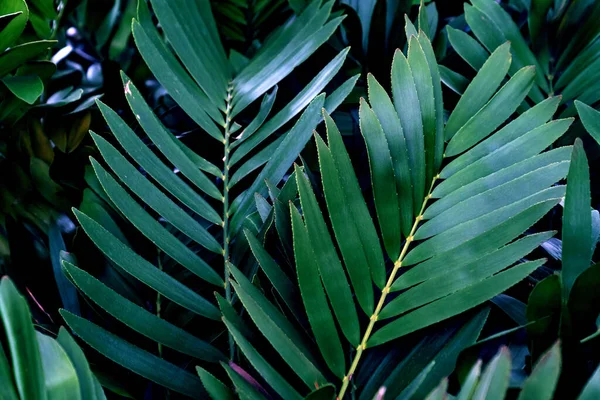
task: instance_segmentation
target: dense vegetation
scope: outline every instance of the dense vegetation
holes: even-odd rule
[[[600,2],[592,0],[415,1],[411,0],[4,0],[0,2],[0,275],[0,399],[210,398],[219,399],[600,399],[600,265],[594,262],[600,227],[598,178],[595,173],[600,140]]]

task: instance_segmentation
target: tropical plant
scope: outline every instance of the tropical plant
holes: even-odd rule
[[[158,344],[157,356],[68,311],[61,312],[69,327],[91,347],[132,371],[177,392],[197,397],[204,393],[199,379],[175,364],[188,364],[178,355],[171,358],[161,350],[163,345],[198,360],[217,362],[228,359],[220,352],[224,347],[232,359],[236,351],[233,340],[221,347],[219,339],[226,329],[220,322],[221,310],[230,310],[233,298],[226,261],[241,262],[248,248],[241,234],[243,227],[259,217],[255,201],[255,193],[267,194],[267,184],[279,184],[321,120],[321,108],[333,112],[353,88],[357,77],[350,78],[334,91],[325,88],[343,65],[348,49],[341,51],[293,98],[280,106],[275,104],[278,83],[304,61],[332,35],[344,17],[331,15],[332,2],[314,1],[298,16],[272,34],[252,59],[248,60],[232,55],[228,58],[221,43],[208,2],[152,0],[151,4],[172,49],[161,39],[145,1],[138,2],[138,19],[133,22],[133,36],[139,51],[152,72],[174,100],[197,125],[208,146],[219,148],[219,153],[197,154],[166,129],[129,78],[123,75],[124,93],[133,113],[154,147],[148,147],[117,113],[99,101],[98,106],[115,138],[135,163],[129,161],[110,141],[95,133],[91,134],[108,168],[91,158],[95,177],[88,177],[98,200],[111,210],[94,208],[73,210],[83,229],[123,276],[157,292],[151,311],[139,306],[140,301],[122,296],[71,262],[64,264],[66,274],[91,301],[120,321]],[[116,216],[126,220],[157,247],[150,262],[131,245],[114,222]],[[202,317],[203,338],[195,337],[169,321],[187,321],[195,316]],[[260,96],[263,100],[253,113],[249,106]],[[218,305],[208,297],[216,290]],[[300,118],[292,124],[292,120],[301,112]]]
[[[92,372],[82,350],[66,330],[61,327],[57,339],[35,330],[26,300],[19,293],[10,279],[4,276],[0,282],[0,319],[2,320],[4,341],[0,345],[0,397],[7,400],[30,399],[106,399],[100,384]]]
[[[522,67],[500,88],[511,67],[511,46],[506,42],[489,56],[444,123],[440,76],[429,38],[421,31],[410,37],[406,56],[397,50],[391,70],[393,100],[372,76],[368,76],[369,100],[360,99],[360,127],[368,152],[373,193],[364,202],[353,169],[333,120],[325,113],[328,143],[315,135],[326,214],[319,205],[315,190],[299,166],[295,172],[302,213],[294,206],[290,207],[296,282],[250,240],[253,252],[273,287],[273,298],[268,289],[258,290],[247,276],[230,263],[234,289],[249,317],[289,369],[269,353],[262,353],[240,329],[242,325],[224,316],[225,322],[247,360],[274,392],[285,398],[302,398],[302,392],[333,383],[341,400],[351,389],[354,396],[369,398],[351,384],[359,379],[361,360],[370,349],[430,326],[474,308],[519,282],[544,263],[544,259],[518,263],[555,232],[534,233],[517,239],[565,197],[565,186],[554,184],[568,175],[571,146],[544,151],[569,128],[572,119],[550,121],[561,100],[557,97],[546,99],[504,126],[531,90],[536,76],[535,67]],[[293,320],[308,321],[304,326],[317,347],[311,346]],[[379,229],[373,223],[366,204],[373,202]],[[247,388],[233,379],[239,394],[245,397]],[[344,262],[337,256],[336,243]]]
[[[575,116],[576,112],[572,102],[574,98],[590,104],[600,100],[600,92],[598,84],[598,68],[600,49],[600,28],[597,23],[600,13],[600,3],[588,0],[552,2],[548,1],[531,1],[521,21],[527,21],[526,29],[522,29],[502,6],[493,0],[472,0],[470,4],[464,3],[464,18],[475,38],[465,32],[451,27],[447,28],[448,38],[453,48],[471,67],[477,71],[490,53],[507,40],[511,41],[513,62],[509,74],[513,75],[522,67],[529,65],[536,66],[536,82],[528,96],[535,105],[548,96],[562,95],[561,104],[567,106],[561,113],[561,117]],[[450,86],[461,92],[466,82],[465,78],[443,67],[442,70],[443,80]],[[521,110],[529,108],[526,102]],[[521,31],[528,32],[525,37]]]

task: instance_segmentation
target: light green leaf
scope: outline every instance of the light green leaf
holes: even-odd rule
[[[511,363],[511,357],[508,348],[503,346],[498,353],[485,368],[472,398],[474,400],[504,400],[509,383]]]
[[[539,358],[530,376],[525,381],[519,395],[518,400],[549,400],[553,399],[554,392],[559,378],[561,367],[561,362],[560,343],[557,342]]]
[[[27,75],[25,76],[8,76],[3,78],[2,81],[11,92],[18,98],[31,105],[37,100],[42,93],[44,88],[42,81],[38,76],[32,75]]]
[[[46,393],[49,400],[53,400],[72,399],[77,400],[81,399],[81,395],[77,373],[67,354],[56,340],[39,332],[36,332],[37,339],[44,372]]]

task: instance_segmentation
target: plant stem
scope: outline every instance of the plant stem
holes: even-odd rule
[[[229,115],[231,111],[231,105],[233,85],[230,82],[227,89],[226,106],[225,116],[224,137],[223,143],[224,145],[224,165],[222,178],[223,182],[223,249],[224,265],[225,287],[226,300],[231,303],[232,296],[231,287],[229,280],[230,276],[230,272],[227,263],[229,260],[229,245],[230,243],[229,230],[229,166],[230,148],[229,141],[230,137],[231,119]],[[234,348],[233,336],[229,333],[230,358],[233,358]]]
[[[402,266],[402,261],[406,255],[409,247],[414,239],[413,237],[420,222],[422,221],[425,208],[428,201],[431,197],[431,192],[435,183],[439,175],[434,177],[428,192],[423,201],[422,205],[398,258],[395,262],[393,268],[384,288],[383,287],[381,296],[374,312],[371,316],[369,324],[358,347],[348,373],[344,376],[342,386],[337,397],[338,400],[342,400],[350,382],[357,367],[363,352],[364,351],[380,312],[383,307],[386,298],[395,279],[397,273]]]

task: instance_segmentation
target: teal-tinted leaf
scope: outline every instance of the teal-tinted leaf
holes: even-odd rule
[[[507,12],[503,10],[499,4],[492,0],[473,0],[472,4],[488,16],[501,31],[506,40],[511,42],[512,51],[518,64],[517,67],[521,68],[525,66],[531,65],[536,67],[536,82],[545,92],[549,92],[549,86],[543,73],[544,69],[541,66],[538,60],[523,37],[518,26]]]
[[[75,283],[85,295],[104,310],[126,325],[147,337],[166,346],[199,359],[215,362],[226,359],[216,348],[149,312],[121,296],[84,271],[69,263],[64,261],[64,267]]]
[[[299,315],[300,308],[299,301],[299,295],[296,286],[271,257],[263,247],[258,239],[249,231],[245,228],[244,234],[254,256],[272,284],[289,308],[294,314]]]
[[[215,199],[221,199],[221,193],[214,183],[195,166],[193,161],[187,157],[185,153],[176,143],[178,141],[164,126],[159,119],[145,101],[143,97],[127,76],[122,73],[122,77],[125,87],[125,96],[140,125],[148,136],[156,146],[173,165],[198,188]]]
[[[235,398],[234,393],[226,386],[209,372],[199,366],[196,366],[196,370],[201,380],[204,387],[210,396],[214,400],[234,400]]]
[[[58,342],[68,356],[76,371],[81,395],[81,399],[85,399],[96,400],[105,399],[104,395],[98,397],[95,386],[95,377],[91,370],[85,355],[82,350],[65,328],[61,326],[57,339]]]
[[[385,285],[386,276],[382,250],[376,230],[366,205],[357,179],[352,167],[352,163],[344,146],[341,134],[330,115],[326,113],[324,116],[325,120],[329,147],[337,169],[338,175],[344,194],[343,198],[347,206],[352,217],[349,222],[354,223],[354,229],[357,233],[360,232],[359,237],[364,254],[370,269],[372,278],[376,285],[381,288]],[[407,201],[412,201],[409,195]]]
[[[81,399],[78,377],[76,371],[67,354],[56,340],[39,332],[36,332],[37,339],[44,372],[44,378],[47,397],[50,400],[72,399],[77,400]]]
[[[414,396],[416,392],[421,386],[423,382],[427,377],[427,376],[431,371],[435,364],[435,361],[431,361],[417,376],[400,394],[397,398],[397,400],[410,400]]]
[[[590,207],[591,198],[590,191],[590,177],[587,159],[581,140],[576,139],[572,155],[567,181],[567,190],[564,203],[562,238],[562,260],[561,283],[564,302],[568,300],[570,291],[577,277],[590,266],[592,254],[591,218]]]
[[[590,135],[595,139],[598,144],[600,144],[600,112],[591,107],[586,104],[576,100],[574,103],[577,109],[578,114],[585,128]]]
[[[589,43],[587,47],[578,54],[568,65],[554,85],[554,90],[559,90],[563,88],[579,75],[593,62],[600,56],[600,41],[597,37],[594,41]]]
[[[315,135],[317,146],[323,189],[333,228],[339,246],[356,296],[359,303],[368,316],[374,311],[373,287],[367,258],[363,249],[359,231],[352,221],[354,217],[346,201],[336,165],[331,153],[320,136]]]
[[[235,171],[231,177],[228,187],[230,189],[240,181],[248,176],[253,171],[259,168],[264,164],[271,160],[274,152],[284,140],[285,136],[279,137],[255,154]]]
[[[502,347],[499,352],[490,362],[485,368],[472,398],[474,400],[482,400],[486,399],[495,400],[504,400],[509,383],[511,363],[510,351],[506,347]]]
[[[259,144],[287,122],[303,110],[318,95],[337,73],[343,64],[347,55],[349,48],[342,51],[319,72],[300,92],[274,116],[262,125],[257,131],[241,144],[237,150],[232,155],[230,161],[231,166],[248,154]]]
[[[178,281],[145,260],[134,252],[91,218],[77,210],[72,210],[85,231],[92,240],[105,255],[132,276],[183,307],[200,315],[213,319],[220,319],[220,313],[215,306]]]
[[[296,165],[295,170],[301,204],[309,239],[324,286],[336,317],[342,331],[351,344],[357,347],[359,340],[359,330],[358,317],[346,276],[329,233],[315,195],[308,179]]]
[[[444,378],[434,390],[425,397],[425,400],[444,400],[447,398],[448,380],[447,378]]]
[[[32,322],[32,317],[24,297],[20,295],[13,283],[8,277],[3,277],[0,281],[0,314],[8,347],[13,374],[18,393],[21,399],[47,399],[46,392],[44,386],[44,373],[36,335]]]
[[[187,269],[206,281],[218,286],[222,286],[223,282],[221,277],[203,260],[172,234],[147,212],[127,193],[125,189],[102,168],[93,158],[91,162],[98,178],[107,194],[126,218],[158,247]],[[207,243],[199,243],[205,247]]]
[[[64,308],[72,312],[77,315],[80,315],[80,308],[76,288],[68,280],[64,275],[61,265],[61,252],[67,250],[59,227],[56,221],[52,221],[48,230],[48,244],[53,271],[55,279],[61,299]]]
[[[86,343],[109,359],[143,377],[175,391],[194,398],[201,398],[204,392],[199,379],[188,372],[146,351],[127,342],[115,335],[82,318],[76,316],[62,309],[61,314],[70,328]]]
[[[412,36],[409,41],[408,52],[408,62],[413,75],[422,117],[425,158],[426,170],[425,182],[431,182],[436,171],[434,161],[436,145],[436,110],[432,78],[428,63],[423,49],[420,44],[416,36]],[[419,207],[417,203],[414,207]]]
[[[499,86],[506,75],[511,64],[510,47],[510,43],[505,43],[494,51],[486,61],[470,84],[452,112],[446,124],[445,135],[446,140],[451,139],[489,100],[496,91]]]
[[[545,240],[551,237],[553,232],[541,234],[528,236],[518,241],[486,255],[473,262],[458,268],[448,266],[440,271],[436,271],[436,276],[429,278],[419,285],[401,294],[385,306],[379,315],[380,320],[398,315],[445,296],[489,277],[518,261],[529,253]]]
[[[535,72],[534,67],[525,67],[519,71],[494,95],[490,101],[486,104],[457,131],[450,141],[446,149],[446,156],[449,157],[457,155],[467,150],[485,137],[504,122],[519,106],[524,100],[532,86]],[[469,91],[468,87],[465,95]]]
[[[469,221],[461,223],[421,243],[407,254],[403,261],[403,265],[411,265],[429,258],[434,255],[450,250],[471,239],[490,230],[510,218],[538,203],[553,199],[558,202],[564,195],[565,191],[564,186],[556,186],[544,190],[504,207]]]
[[[2,346],[0,346],[0,381],[4,383],[0,387],[0,394],[1,398],[8,400],[19,400],[13,381],[11,369],[9,363]]]
[[[489,54],[478,42],[465,32],[455,29],[450,26],[447,26],[448,39],[454,49],[475,71],[479,71],[489,56]]]
[[[92,132],[91,135],[101,152],[106,162],[113,170],[134,193],[139,193],[142,199],[147,204],[161,215],[174,226],[193,240],[210,250],[216,253],[221,253],[222,250],[219,244],[210,233],[167,196],[163,193],[139,172],[132,164],[128,163],[124,156],[111,145],[106,140]],[[217,221],[220,225],[220,218],[217,214]]]
[[[265,195],[267,191],[265,180],[273,182],[279,182],[283,177],[306,144],[310,138],[313,130],[319,122],[321,117],[320,113],[324,103],[324,95],[318,95],[310,104],[303,113],[291,130],[287,132],[284,139],[274,152],[267,163],[244,194],[236,212],[230,222],[233,233],[237,233],[243,221],[252,210],[253,204],[253,194],[257,192]],[[255,137],[258,133],[252,136]]]
[[[480,377],[482,364],[481,360],[477,360],[464,381],[461,387],[461,389],[457,397],[457,400],[469,400],[473,394]]]
[[[524,263],[497,274],[480,282],[433,302],[397,319],[375,332],[368,341],[368,346],[375,346],[384,343],[458,314],[474,307],[515,285],[527,276],[545,261],[541,261]]]
[[[163,42],[154,26],[154,22],[150,19],[141,19],[139,23],[135,20],[132,25],[133,36],[140,53],[152,72],[173,98],[194,121],[211,136],[219,141],[223,141],[223,135],[213,120],[221,126],[225,123],[223,116],[216,105],[211,102],[201,88],[196,84],[183,67]],[[139,3],[140,6],[146,6],[146,3]]]
[[[561,147],[529,158],[481,178],[475,180],[470,183],[455,190],[437,201],[427,208],[423,216],[425,220],[431,219],[454,206],[473,197],[491,190],[536,170],[549,167],[554,164],[568,162],[571,156],[571,147]]]
[[[439,68],[442,82],[449,88],[456,93],[460,95],[463,95],[469,83],[469,80],[460,74],[451,70],[443,65],[440,65]]]
[[[345,372],[345,358],[335,323],[329,307],[314,254],[309,241],[308,232],[300,215],[295,207],[290,204],[292,227],[294,242],[294,253],[298,278],[298,284],[302,294],[302,298],[312,331],[320,351],[327,364],[334,374],[341,378]]]
[[[248,124],[236,138],[235,137],[236,141],[231,145],[231,149],[233,149],[239,145],[254,133],[262,126],[269,114],[275,101],[277,92],[277,85],[271,92],[264,95],[261,103],[259,111],[252,121]]]
[[[424,147],[423,125],[418,95],[412,71],[408,61],[402,52],[397,50],[394,55],[391,76],[394,105],[398,114],[406,142],[408,153],[413,189],[413,212],[416,217],[425,194],[425,187],[426,171]]]
[[[521,234],[536,222],[556,204],[559,200],[550,200],[533,206],[500,224],[482,235],[470,240],[451,250],[438,255],[401,275],[393,285],[395,291],[410,287],[438,275],[439,271],[445,266],[451,266],[457,268],[472,262],[499,248]]]
[[[405,25],[405,32],[406,38],[410,38],[412,36],[417,36],[418,34],[417,28],[414,25],[407,14],[404,15]]]
[[[592,400],[597,398],[600,394],[600,365],[595,371],[585,386],[578,398],[578,400]]]
[[[551,144],[557,139],[568,129],[572,122],[573,119],[555,120],[530,131],[523,135],[497,148],[489,147],[490,153],[481,157],[438,185],[432,193],[432,197],[443,197],[457,189],[480,178],[522,161],[539,153]],[[498,142],[500,140],[494,140],[495,134],[488,141],[484,141],[486,147]],[[460,160],[461,156],[456,160]]]
[[[538,360],[531,374],[525,381],[519,395],[518,400],[549,400],[553,399],[554,391],[556,387],[560,373],[561,367],[561,362],[560,343],[558,342],[542,355]]]
[[[303,400],[333,400],[336,393],[336,389],[332,384],[328,384],[323,386],[318,389],[314,390],[308,395]]]
[[[375,206],[385,248],[390,258],[396,259],[400,253],[401,237],[400,214],[399,201],[396,187],[389,184],[395,181],[393,164],[388,144],[381,125],[375,114],[365,101],[361,99],[359,111],[360,127],[361,133],[365,141],[367,148]],[[405,197],[404,204],[409,200]],[[408,220],[405,213],[405,220]]]
[[[569,168],[569,161],[564,161],[560,163],[554,163],[540,168],[479,194],[475,194],[436,216],[421,226],[414,235],[415,239],[420,240],[436,235],[464,222],[468,221],[512,204],[525,198],[533,195],[549,187],[566,176]]]
[[[373,75],[369,73],[368,78],[368,83],[369,101],[377,118],[381,125],[389,148],[389,152],[393,166],[393,171],[396,184],[396,192],[398,196],[398,200],[400,217],[400,225],[402,232],[405,236],[409,235],[414,220],[413,211],[413,202],[409,161],[408,152],[400,120],[392,102],[385,90],[377,81]],[[386,164],[387,160],[380,160],[374,159],[373,162]],[[389,188],[389,195],[393,197],[391,188]],[[367,141],[367,149],[370,145]]]
[[[280,395],[285,399],[302,399],[302,397],[261,355],[234,326],[224,319],[224,322],[242,352],[254,368],[271,387]]]
[[[211,10],[210,3],[185,0],[151,0],[152,7],[173,48],[193,78],[215,104],[224,109],[227,84],[231,77],[231,68],[224,51]]]
[[[254,323],[284,360],[309,388],[313,388],[315,384],[321,385],[327,382],[312,360],[308,347],[293,326],[264,296],[239,270],[229,263],[228,266],[237,282],[232,282],[233,287]]]
[[[44,88],[41,80],[38,76],[32,75],[27,75],[25,76],[8,76],[3,78],[2,81],[11,92],[18,98],[31,105],[37,100],[42,93]]]
[[[546,99],[521,115],[491,136],[448,164],[439,175],[445,180],[462,169],[474,163],[478,160],[532,130],[547,122],[555,112],[560,102],[560,96]]]

